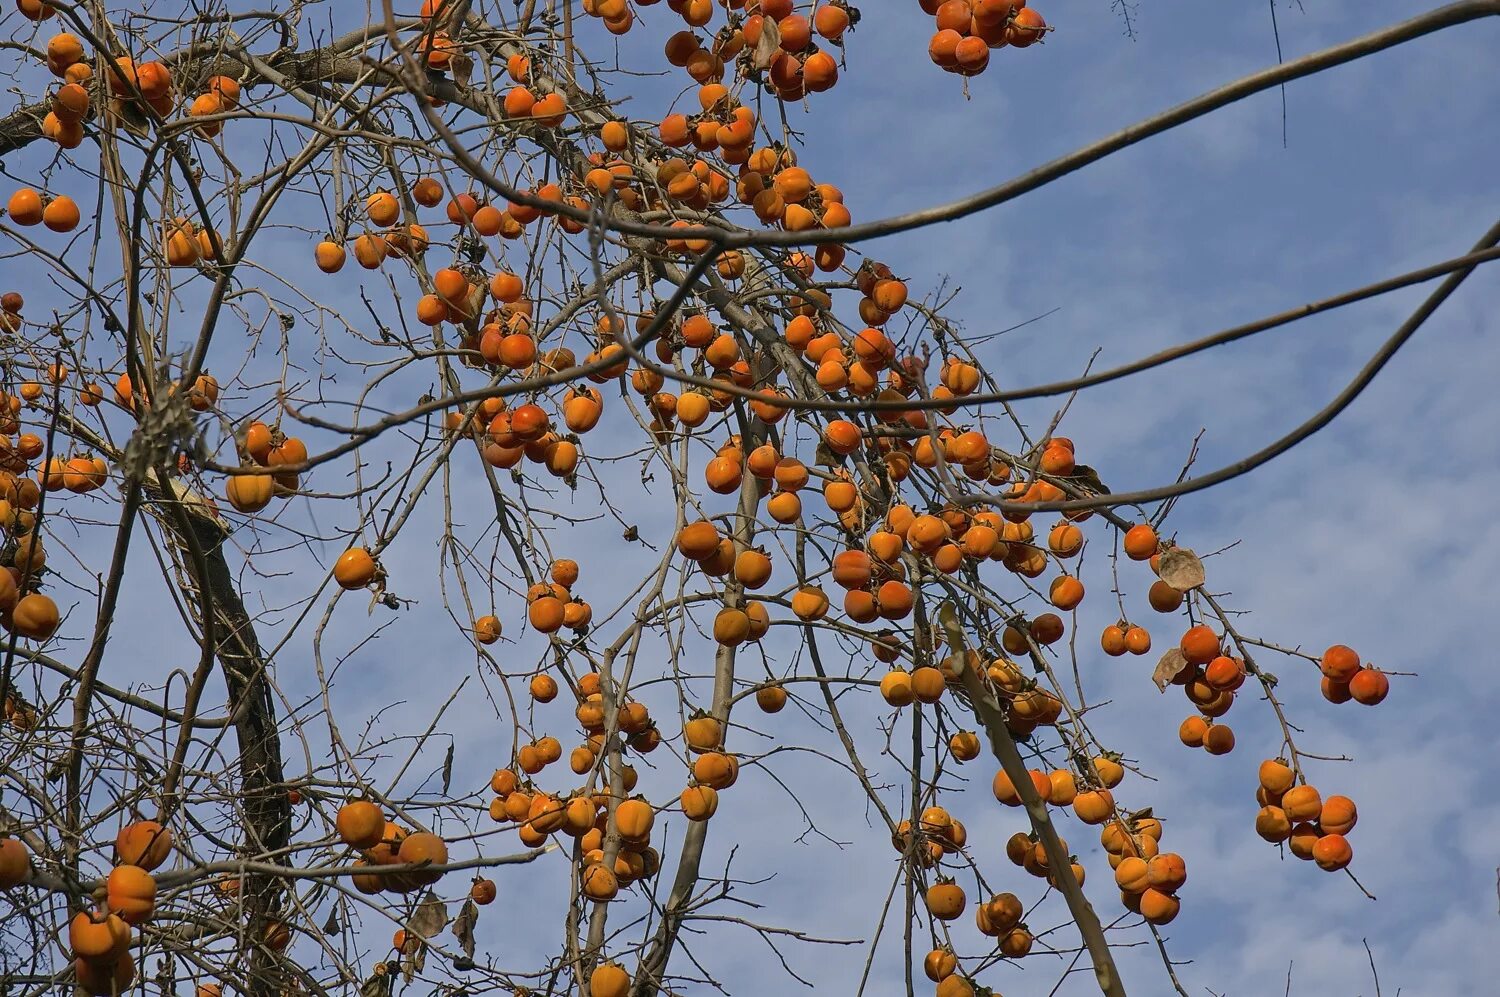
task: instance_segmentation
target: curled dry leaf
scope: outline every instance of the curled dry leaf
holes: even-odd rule
[[[1203,584],[1206,577],[1202,562],[1191,549],[1180,547],[1172,547],[1162,553],[1160,560],[1159,577],[1178,592],[1186,592]]]
[[[1106,495],[1111,494],[1110,490],[1102,481],[1093,467],[1081,464],[1075,466],[1074,472],[1069,478],[1075,483],[1096,494]]]
[[[408,984],[412,982],[416,974],[422,971],[425,966],[426,945],[418,945],[402,957],[401,968],[402,981]]]
[[[966,650],[961,627],[955,606],[950,602],[946,601],[940,605],[937,616],[939,624],[943,631],[948,643],[949,649],[954,653],[960,655],[965,654]],[[914,643],[927,635],[914,636]]]
[[[144,113],[132,101],[123,101],[118,108],[114,109],[111,113],[118,115],[118,120],[129,132],[139,138],[146,138],[150,133],[150,124]]]
[[[953,674],[961,677],[968,666],[967,661],[967,655],[962,653],[951,654],[946,657],[943,664],[945,669],[950,670]]]
[[[1189,664],[1185,656],[1179,648],[1173,647],[1166,651],[1162,656],[1152,675],[1152,680],[1163,693],[1176,677],[1189,668]]]
[[[433,891],[427,890],[405,929],[425,940],[436,936],[448,923],[446,907]],[[403,957],[401,967],[403,981],[409,983],[425,967],[426,944],[417,946]]]
[[[429,889],[405,928],[424,939],[434,937],[449,923],[444,903]]]
[[[450,58],[449,70],[453,80],[459,87],[467,87],[471,78],[474,67],[474,62],[473,58],[464,53],[456,53]]]
[[[390,976],[384,963],[378,963],[372,975],[362,982],[359,992],[359,997],[388,997],[391,993]]]
[[[763,23],[760,37],[755,47],[753,57],[753,65],[760,70],[766,70],[770,68],[779,51],[780,39],[779,29],[774,21],[768,18]]]
[[[475,903],[472,899],[465,901],[458,916],[454,920],[452,927],[452,933],[457,940],[466,957],[472,960],[475,950],[474,926],[477,922],[478,910]]]

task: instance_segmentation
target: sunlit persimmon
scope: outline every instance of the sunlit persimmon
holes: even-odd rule
[[[341,587],[347,590],[363,588],[375,580],[379,569],[372,555],[365,548],[357,547],[348,550],[339,556],[334,567],[334,578]]]

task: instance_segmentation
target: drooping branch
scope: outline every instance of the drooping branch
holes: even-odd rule
[[[1053,825],[1046,801],[1039,797],[997,702],[977,672],[968,663],[967,642],[953,606],[945,602],[938,609],[939,622],[974,711],[987,732],[992,751],[1019,794],[1038,839],[1045,849],[1049,868],[1056,870],[1054,880],[1083,939],[1093,964],[1095,978],[1101,992],[1112,997],[1124,997],[1125,990],[1098,917],[1071,871],[1071,860]]]

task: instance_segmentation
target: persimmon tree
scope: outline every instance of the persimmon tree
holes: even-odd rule
[[[1230,102],[1500,10],[1495,0],[1466,0],[1232,83],[993,188],[885,218],[797,164],[869,18],[891,16],[884,5],[782,0],[492,0],[150,4],[18,0],[5,22],[8,72],[20,101],[0,122],[7,177],[0,494],[4,725],[0,740],[0,879],[6,979],[14,991],[382,994],[404,987],[606,997],[708,991],[715,961],[691,941],[704,930],[748,931],[775,950],[832,944],[903,949],[907,989],[950,997],[1027,988],[1088,965],[1101,993],[1126,993],[1113,950],[1145,940],[1161,951],[1161,976],[1134,986],[1182,991],[1161,929],[1192,904],[1189,869],[1147,780],[1132,771],[1131,747],[1096,737],[1089,671],[1118,656],[1183,703],[1183,749],[1263,756],[1238,832],[1248,847],[1279,848],[1357,889],[1357,807],[1293,724],[1301,701],[1377,706],[1392,690],[1389,675],[1344,644],[1305,653],[1296,634],[1248,633],[1170,517],[1178,498],[1250,471],[1328,424],[1474,268],[1496,256],[1497,229],[1449,260],[1065,382],[1002,389],[991,356],[946,318],[938,297],[863,250],[869,240],[982,211]],[[1293,433],[1231,466],[1112,493],[1129,472],[1064,435],[1065,403],[1047,425],[1027,424],[1009,403],[1073,393],[1394,289],[1433,281],[1431,295],[1348,387]],[[851,875],[891,875],[890,898],[872,938],[789,927],[776,902],[747,914],[747,870],[709,867],[708,842],[742,833],[718,813],[742,774],[786,752],[817,754],[858,787],[892,851],[846,853]],[[1017,59],[1045,59],[1054,26],[1021,0],[919,0],[932,21],[931,68],[967,80]],[[336,690],[398,630],[431,649],[401,685],[364,700],[412,702],[354,712]],[[119,639],[123,595],[156,586],[158,648]],[[827,832],[815,801],[775,793],[767,779],[757,809],[787,809],[786,838]],[[965,814],[1015,807],[1009,840],[970,840]],[[1273,713],[1280,739],[1237,744],[1234,716]],[[489,713],[483,736],[448,734],[454,702]],[[510,950],[496,940],[518,920],[552,942]],[[1097,834],[1109,864],[1086,868],[1071,844]],[[1108,624],[1080,631],[1079,607],[1097,605]]]

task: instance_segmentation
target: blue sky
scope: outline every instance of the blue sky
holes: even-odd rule
[[[1361,938],[1369,940],[1385,994],[1480,995],[1500,971],[1494,929],[1499,816],[1484,729],[1500,702],[1490,637],[1499,535],[1486,501],[1500,486],[1496,349],[1487,329],[1500,298],[1495,272],[1480,270],[1333,426],[1253,475],[1181,501],[1168,526],[1200,553],[1238,544],[1209,562],[1210,581],[1259,637],[1314,649],[1345,641],[1382,667],[1412,672],[1378,709],[1324,704],[1311,665],[1265,653],[1305,750],[1357,760],[1311,763],[1315,783],[1359,802],[1354,871],[1379,901],[1370,903],[1348,881],[1279,855],[1253,834],[1255,765],[1279,744],[1269,708],[1246,696],[1230,715],[1240,746],[1221,759],[1180,747],[1175,732],[1188,704],[1156,693],[1142,659],[1103,659],[1092,638],[1115,615],[1104,557],[1086,557],[1079,660],[1101,739],[1126,751],[1155,782],[1133,776],[1120,788],[1130,807],[1153,806],[1190,870],[1180,918],[1162,933],[1190,994],[1280,994],[1291,963],[1291,994],[1374,994]],[[992,342],[981,354],[1007,387],[1077,374],[1096,348],[1104,365],[1466,251],[1494,219],[1497,80],[1491,68],[1500,28],[1480,21],[1288,86],[1285,147],[1280,95],[1266,92],[992,211],[865,247],[926,295],[945,280],[962,289],[949,310],[975,336],[1047,315]],[[811,101],[804,166],[842,187],[857,222],[946,199],[989,185],[1275,59],[1268,6],[1153,2],[1136,7],[1134,40],[1105,2],[1041,7],[1057,31],[1039,48],[999,52],[968,90],[926,61],[929,20],[914,3],[867,2],[839,87]],[[1198,468],[1218,467],[1280,435],[1322,405],[1431,289],[1421,286],[1082,394],[1062,428],[1116,491],[1151,486],[1174,477],[1196,433],[1205,428]],[[732,864],[760,920],[831,937],[871,939],[897,860],[853,779],[829,758],[803,751],[773,755],[723,795],[704,871]],[[332,612],[324,657],[354,653],[329,692],[347,736],[394,699],[379,730],[410,733],[469,675],[442,728],[455,742],[455,785],[477,789],[509,752],[510,708],[476,692],[474,651],[441,609],[434,542],[443,507],[429,498],[386,557],[395,590],[417,603],[395,616],[346,596]],[[480,946],[504,966],[530,965],[559,938],[567,868],[557,855],[497,876],[503,901],[483,914]],[[149,547],[134,553],[109,680],[156,684],[194,652],[150,623],[162,605]],[[951,794],[985,878],[1033,903],[1042,894],[1003,858],[1003,842],[1025,819],[990,798],[987,762],[964,766],[973,788]],[[1279,11],[1283,51],[1291,58],[1412,15],[1408,4],[1309,2]],[[747,929],[706,922],[690,948],[732,994],[796,992]],[[599,610],[629,596],[635,565],[593,554],[620,534],[608,520],[551,536],[555,552],[587,560],[579,587]],[[362,270],[322,283],[301,264],[312,243],[293,231],[272,234],[265,262],[364,323],[354,291]],[[268,606],[305,599],[342,541],[253,556],[258,569],[300,568],[261,585]],[[869,948],[789,946],[787,962],[821,992],[852,993]],[[736,751],[800,744],[839,759],[837,739],[791,708],[761,728],[777,740],[735,732]],[[901,773],[883,749],[889,713],[870,695],[843,701],[866,763],[890,781]],[[651,542],[668,538],[666,499],[636,500],[636,465],[626,460],[598,472]],[[309,642],[328,593],[278,659],[277,683],[293,703],[316,689]],[[1062,830],[1089,870],[1088,893],[1107,921],[1120,910],[1096,835],[1065,817]],[[1041,954],[979,978],[1007,995],[1048,993],[1064,962]],[[1134,930],[1117,954],[1130,993],[1168,992],[1150,936]],[[495,601],[514,643],[499,644],[501,666],[521,671],[541,652],[512,595]],[[865,994],[903,994],[899,924],[887,925]],[[485,493],[456,474],[454,514],[471,542],[490,525]],[[627,66],[678,26],[664,5],[650,9],[621,54]],[[660,751],[641,782],[654,799],[676,794],[684,773]],[[315,502],[289,515],[330,533],[353,525],[349,510]],[[643,82],[632,116],[659,118],[680,80]],[[561,701],[537,709],[538,729],[573,744],[571,709]],[[313,765],[324,763],[329,741],[312,706],[305,711]],[[686,646],[679,670],[706,675],[712,649],[702,640]],[[402,787],[439,768],[447,740],[427,747]],[[241,342],[220,334],[209,367],[235,369]],[[1066,912],[1055,896],[1030,918],[1034,930],[1062,923]],[[663,719],[677,709],[669,689],[657,685],[641,695]],[[1144,571],[1125,573],[1135,612],[1146,618]],[[596,502],[586,489],[551,504],[590,516]],[[982,950],[967,915],[955,930],[962,956]],[[606,427],[585,449],[612,456],[624,438]],[[314,472],[319,490],[342,491],[341,467]],[[292,357],[312,359],[306,323],[293,330]],[[1096,993],[1087,975],[1072,975],[1055,992]],[[391,929],[372,920],[361,940],[382,948]],[[1021,406],[1032,426],[1045,427],[1051,405]],[[779,672],[793,667],[785,641],[769,643]],[[486,840],[486,853],[510,850],[510,833]],[[79,556],[97,570],[105,555],[83,543]],[[613,915],[622,923],[645,906],[635,898]],[[289,773],[305,768],[289,737]]]

